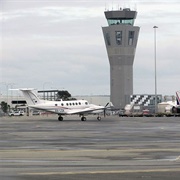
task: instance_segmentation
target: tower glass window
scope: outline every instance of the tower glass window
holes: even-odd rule
[[[106,35],[106,41],[108,46],[112,45],[111,44],[110,40],[110,36],[109,33],[106,33],[105,37]]]
[[[122,45],[122,31],[118,31],[114,32],[116,33],[116,44],[118,45]]]
[[[109,25],[116,25],[120,24],[133,25],[134,23],[134,19],[107,19]]]
[[[128,40],[128,45],[131,45],[129,46],[133,45],[134,35],[134,31],[129,31]]]

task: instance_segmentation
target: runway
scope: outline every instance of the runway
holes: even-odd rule
[[[96,121],[96,116],[88,116],[86,121],[82,122],[78,116],[66,116],[62,122],[58,121],[55,115],[50,116],[10,117],[4,117],[0,119],[0,179],[5,180],[20,180],[41,179],[45,180],[54,179],[76,180],[89,179],[97,180],[104,179],[112,180],[127,179],[125,180],[147,179],[166,180],[171,179],[175,180],[180,178],[180,117],[127,117],[109,116],[104,118],[100,121]]]

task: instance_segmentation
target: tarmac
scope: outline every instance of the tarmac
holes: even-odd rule
[[[141,179],[146,180],[179,180],[180,176],[180,117],[128,117],[108,116],[99,121],[96,120],[96,116],[88,116],[86,121],[80,121],[80,116],[66,116],[62,122],[58,121],[55,115],[44,116],[0,117],[0,180],[78,180],[117,180],[121,179],[126,180],[137,180]]]

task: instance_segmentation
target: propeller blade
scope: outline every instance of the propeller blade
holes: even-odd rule
[[[106,117],[106,108],[104,108],[104,117]]]

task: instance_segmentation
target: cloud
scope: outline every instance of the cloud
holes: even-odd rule
[[[135,1],[124,1],[107,4],[102,1],[42,1],[12,1],[3,1],[3,7],[0,16],[2,44],[0,43],[1,48],[0,55],[1,60],[0,62],[1,68],[0,81],[11,82],[15,83],[17,87],[34,87],[42,90],[44,82],[53,82],[46,85],[46,87],[61,88],[66,88],[73,94],[109,94],[109,64],[102,33],[101,26],[108,26],[104,14],[104,9],[119,6],[137,6],[138,15],[134,25],[141,26],[134,64],[134,93],[154,93],[154,33],[153,26],[157,24],[157,63],[158,85],[160,92],[167,94],[173,94],[177,87],[177,82],[179,78],[179,47],[178,49],[180,23],[179,16],[179,12],[180,4],[176,1]]]

